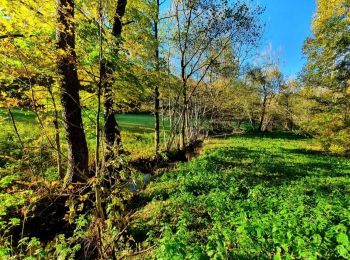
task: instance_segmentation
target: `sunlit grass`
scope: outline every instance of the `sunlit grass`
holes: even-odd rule
[[[141,157],[150,157],[154,155],[154,116],[151,114],[118,114],[116,116],[122,135],[123,147],[128,153],[131,159],[135,159]],[[39,145],[48,145],[48,138],[54,141],[54,130],[52,120],[45,120],[46,116],[41,112],[41,117],[44,127],[41,127],[35,115],[32,111],[25,109],[13,109],[12,111],[19,134],[26,146],[34,148]],[[90,153],[92,161],[95,150],[96,134],[96,114],[91,110],[86,110],[83,114],[84,127]],[[0,117],[2,125],[0,135],[0,144],[4,144],[9,141],[14,142],[18,142],[18,138],[15,134],[14,128],[7,111],[0,108]],[[64,151],[66,146],[62,119],[60,125],[61,129],[60,134],[62,142],[62,148]],[[168,123],[166,120],[164,130],[161,125],[161,136],[163,136],[163,131],[169,132]],[[103,124],[103,115],[101,115],[101,127]]]
[[[136,236],[151,234],[154,240],[159,246],[155,254],[181,259],[187,257],[198,259],[216,258],[221,259],[278,259],[282,258],[315,259],[319,256],[334,258],[348,257],[350,230],[350,159],[325,155],[318,150],[315,140],[287,134],[267,134],[239,136],[228,139],[212,139],[207,141],[200,156],[185,164],[179,164],[178,170],[166,173],[148,186],[141,196],[146,203],[137,213],[137,220],[129,231]]]

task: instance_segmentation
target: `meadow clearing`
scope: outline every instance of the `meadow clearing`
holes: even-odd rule
[[[210,139],[205,142],[201,155],[187,163],[179,164],[177,169],[163,174],[149,185],[141,194],[145,202],[138,210],[131,228],[136,237],[142,237],[158,244],[156,255],[161,259],[317,259],[349,259],[350,201],[350,159],[325,155],[320,152],[316,140],[296,135],[283,133],[237,135],[227,139]]]

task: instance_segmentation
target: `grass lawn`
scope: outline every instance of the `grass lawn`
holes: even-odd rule
[[[138,133],[147,133],[152,132],[153,134],[154,128],[154,116],[151,114],[117,114],[116,117],[119,124],[121,130],[129,132]],[[35,113],[29,110],[25,109],[13,109],[12,113],[16,122],[20,126],[27,124],[36,124],[36,118]],[[83,112],[84,120],[84,124],[89,125],[94,124],[95,120],[95,115],[93,111]],[[0,109],[0,118],[5,124],[9,124],[11,128],[12,127],[9,116],[8,111],[4,109]],[[168,130],[168,128],[165,129]]]
[[[122,130],[130,132],[141,133],[153,133],[154,131],[154,116],[150,114],[119,114],[116,116],[118,123],[119,123]]]
[[[213,139],[206,142],[202,154],[188,163],[180,164],[177,170],[167,172],[148,185],[141,195],[146,204],[139,208],[129,232],[141,241],[148,237],[148,244],[157,243],[154,253],[161,259],[331,259],[350,259],[350,159],[324,155],[317,150],[317,143],[313,140],[291,135],[272,134],[239,136],[225,140]]]
[[[11,110],[16,123],[18,129],[21,135],[21,137],[25,138],[31,136],[33,137],[33,135],[39,128],[36,123],[35,118],[35,114],[32,112],[27,110],[13,109],[15,110]],[[1,127],[0,136],[0,143],[4,142],[6,138],[9,134],[14,134],[13,126],[11,122],[10,117],[7,110],[3,109],[0,109],[0,123]]]
[[[146,157],[152,156],[154,152],[154,144],[153,146],[154,138],[153,130],[154,126],[154,118],[152,114],[119,114],[115,116],[122,131],[123,143],[125,149],[130,152],[130,157],[133,159],[141,156]],[[48,135],[54,140],[53,126],[50,120],[46,121],[47,129],[43,131],[37,122],[35,115],[32,111],[23,109],[13,109],[12,112],[19,132],[21,137],[26,144],[30,143],[30,146],[35,147],[44,143],[46,143],[46,135]],[[0,122],[1,126],[0,139],[0,149],[2,145],[7,149],[6,143],[15,143],[17,139],[14,134],[13,126],[10,120],[7,110],[0,109]],[[96,116],[94,112],[85,110],[83,113],[84,126],[88,144],[90,150],[92,161],[95,147],[95,118]],[[64,141],[64,135],[62,121],[61,124],[61,137]],[[168,127],[166,127],[164,131],[168,131]],[[63,141],[63,149],[65,143]]]

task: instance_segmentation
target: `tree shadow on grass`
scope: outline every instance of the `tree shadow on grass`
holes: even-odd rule
[[[231,186],[238,186],[239,190],[246,194],[256,186],[261,185],[268,188],[287,186],[302,186],[305,191],[311,190],[314,192],[329,194],[335,191],[346,191],[346,185],[350,172],[350,165],[347,159],[327,156],[307,150],[292,149],[291,152],[287,149],[278,150],[262,150],[242,146],[238,147],[232,147],[218,148],[203,156],[194,160],[189,166],[188,170],[183,171],[183,174],[197,175],[193,181],[186,181],[185,190],[196,196],[210,193],[214,189],[225,190]],[[161,193],[161,198],[166,200],[171,194],[177,191],[165,189],[152,194],[149,199],[152,199],[156,194]]]
[[[122,130],[120,131],[125,131],[136,134],[147,134],[152,133],[155,131],[151,128],[148,128],[141,125],[135,125],[121,124],[120,129]]]
[[[313,177],[315,180],[327,177],[333,178],[350,176],[350,171],[349,164],[344,160],[335,160],[329,157],[316,153],[306,151],[302,151],[292,160],[288,160],[284,153],[277,154],[273,152],[249,149],[245,147],[235,147],[237,148],[221,149],[217,150],[214,156],[206,156],[209,161],[208,166],[210,171],[220,170],[224,170],[228,168],[233,168],[231,173],[240,172],[240,178],[244,178],[250,185],[257,185],[261,183],[265,185],[272,186],[282,185],[308,177]],[[298,151],[292,150],[293,154]]]
[[[264,138],[275,139],[294,140],[301,140],[310,139],[310,138],[304,135],[298,134],[299,133],[289,132],[277,131],[275,132],[248,132],[242,135],[241,136],[249,138]]]
[[[322,151],[309,149],[304,149],[300,148],[294,149],[286,149],[282,148],[282,150],[286,153],[300,155],[312,156],[319,157],[324,156],[325,158],[330,155]],[[336,157],[335,155],[334,157]]]

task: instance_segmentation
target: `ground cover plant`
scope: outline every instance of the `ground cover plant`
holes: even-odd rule
[[[142,196],[149,202],[138,211],[132,226],[132,231],[138,236],[147,234],[147,241],[158,244],[154,253],[160,259],[317,259],[349,259],[350,178],[350,159],[322,154],[315,140],[295,135],[281,134],[268,134],[266,135],[243,135],[223,140],[215,139],[206,142],[200,156],[187,163],[179,165],[178,169],[166,173],[153,182],[142,192]]]

